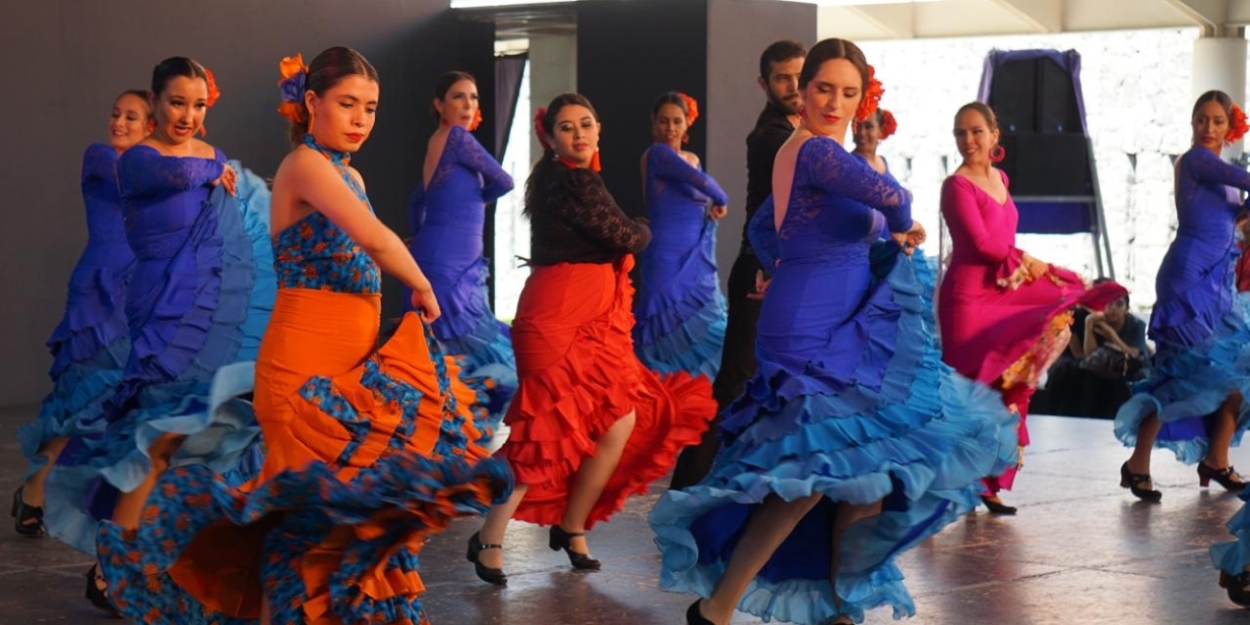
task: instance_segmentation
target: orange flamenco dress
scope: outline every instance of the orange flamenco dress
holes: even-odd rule
[[[597,172],[559,167],[541,205],[532,210],[535,264],[521,295],[511,333],[518,367],[519,388],[505,417],[511,434],[496,456],[508,459],[518,483],[529,487],[513,518],[543,525],[559,525],[580,463],[595,453],[597,440],[620,418],[634,410],[637,420],[616,468],[586,521],[587,530],[621,509],[629,496],[646,492],[650,483],[668,473],[682,448],[697,443],[716,410],[708,377],[679,372],[661,377],[644,367],[635,354],[632,339],[634,290],[629,277],[635,259],[627,251],[647,244],[648,227],[625,216],[607,193]],[[595,254],[615,256],[606,263]]]
[[[109,523],[100,531],[99,546],[110,594],[124,615],[142,623],[255,624],[267,599],[273,624],[329,625],[367,623],[428,624],[417,596],[425,589],[418,572],[418,555],[424,542],[458,516],[477,515],[509,495],[512,479],[507,467],[474,443],[483,437],[476,424],[487,415],[469,410],[480,397],[458,380],[458,370],[414,312],[407,314],[394,336],[380,349],[376,348],[381,306],[379,270],[372,260],[320,213],[313,213],[274,238],[280,292],[257,360],[255,404],[267,451],[261,475],[237,487],[198,465],[170,470],[152,495],[137,531],[125,531]],[[345,157],[308,142],[338,165],[345,165]],[[344,179],[366,203],[362,189],[344,172]]]

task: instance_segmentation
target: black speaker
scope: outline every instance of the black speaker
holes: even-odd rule
[[[1067,133],[1084,134],[1072,76],[1051,58],[1039,57],[1005,62],[995,68],[988,102],[995,111],[1003,134],[1043,133]]]
[[[1009,176],[1012,195],[1025,196],[1088,196],[1093,194],[1092,168],[1089,159],[1088,139],[1082,134],[1001,134],[1000,143],[1007,155],[998,166]]]

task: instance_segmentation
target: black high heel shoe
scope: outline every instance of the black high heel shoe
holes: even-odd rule
[[[501,569],[484,566],[480,561],[479,557],[482,550],[495,549],[503,550],[501,544],[483,544],[480,539],[480,531],[470,537],[468,543],[467,559],[474,564],[476,575],[482,580],[491,584],[503,586],[507,584],[507,576]]]
[[[698,599],[687,609],[686,618],[687,625],[715,625],[713,622],[705,618],[702,614],[699,606],[702,599]]]
[[[22,494],[23,488],[19,488],[14,492],[11,515],[15,520],[15,529],[18,534],[30,537],[41,537],[45,535],[46,529],[42,521],[43,515],[42,507],[26,505],[22,500]]]
[[[1234,603],[1240,606],[1250,608],[1250,572],[1242,572],[1241,574],[1234,576],[1221,571],[1219,579],[1219,585],[1223,588],[1227,589],[1229,599]]]
[[[574,568],[585,570],[601,570],[601,564],[599,560],[591,558],[588,554],[573,551],[570,547],[571,539],[575,537],[584,536],[584,533],[569,533],[565,531],[558,524],[550,527],[549,542],[550,550],[557,551],[563,549],[569,557],[570,562]]]
[[[1199,478],[1200,486],[1205,487],[1209,486],[1210,481],[1214,480],[1227,490],[1233,492],[1240,492],[1246,487],[1247,483],[1242,480],[1231,465],[1224,469],[1215,469],[1209,466],[1204,462],[1200,462],[1197,467],[1197,471]]]
[[[1159,490],[1141,488],[1141,484],[1152,481],[1150,474],[1135,474],[1130,472],[1127,461],[1122,466],[1120,471],[1121,475],[1120,487],[1124,488],[1128,488],[1134,496],[1146,501],[1157,502],[1161,500],[1162,494]]]
[[[86,580],[86,585],[85,596],[93,606],[105,612],[113,618],[119,619],[123,618],[120,612],[108,597],[107,591],[100,588],[97,584],[97,580],[101,580],[102,578],[99,572],[99,564],[97,563],[85,574]]]
[[[996,497],[981,496],[981,500],[991,514],[1000,515],[1016,515],[1018,511],[1016,507],[1005,505]]]

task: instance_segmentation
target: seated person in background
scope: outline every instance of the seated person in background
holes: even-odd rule
[[[1094,313],[1081,309],[1076,310],[1068,352],[1050,369],[1044,393],[1039,393],[1042,407],[1034,409],[1037,413],[1113,419],[1117,410],[1130,396],[1129,383],[1145,377],[1150,354],[1146,341],[1146,323],[1128,312],[1129,298],[1125,298],[1111,304],[1101,313]],[[1101,277],[1096,283],[1107,280]]]

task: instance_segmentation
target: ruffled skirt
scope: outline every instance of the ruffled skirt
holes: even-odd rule
[[[977,505],[980,479],[1015,463],[1017,423],[993,390],[960,376],[943,364],[926,323],[928,298],[911,260],[899,256],[885,280],[876,282],[857,316],[870,326],[869,336],[894,335],[880,373],[858,372],[851,375],[881,380],[874,386],[843,378],[814,361],[798,372],[765,361],[743,395],[727,409],[722,426],[724,445],[708,477],[697,485],[665,494],[649,516],[663,560],[660,588],[708,597],[724,572],[749,516],[771,496],[790,501],[817,494],[824,497],[790,534],[748,588],[737,608],[765,619],[820,625],[842,612],[859,622],[867,609],[890,604],[896,616],[914,614],[914,606],[894,559],[898,554],[934,534]],[[882,514],[852,524],[842,539],[836,583],[842,609],[836,609],[830,581],[832,531],[838,503],[867,504],[883,500]],[[873,252],[874,271],[886,262]],[[858,354],[830,354],[831,359]]]
[[[172,470],[160,480],[137,532],[127,532],[107,522],[100,533],[100,549],[111,594],[125,615],[153,624],[255,623],[263,596],[270,602],[274,624],[426,623],[419,599],[424,586],[418,573],[418,556],[424,542],[458,516],[478,515],[510,494],[511,476],[504,462],[486,459],[486,451],[473,443],[482,436],[474,425],[484,417],[469,409],[479,398],[457,380],[457,369],[415,314],[408,314],[388,343],[369,357],[377,331],[379,297],[290,288],[282,291],[258,361],[256,404],[268,451],[260,476],[238,488],[201,465]]]
[[[1136,445],[1138,428],[1152,414],[1156,414],[1163,425],[1154,446],[1172,450],[1179,460],[1187,464],[1194,464],[1205,458],[1209,446],[1208,421],[1233,390],[1250,399],[1250,294],[1238,294],[1229,312],[1219,320],[1207,338],[1186,348],[1160,344],[1150,377],[1133,385],[1133,396],[1120,408],[1115,420],[1115,434],[1128,448]],[[1233,445],[1237,445],[1250,424],[1250,400],[1242,403],[1237,415]]]
[[[237,482],[254,472],[259,462],[259,430],[248,396],[252,390],[253,362],[272,309],[276,287],[269,227],[269,191],[263,179],[233,162],[240,174],[234,198],[220,188],[214,190],[202,207],[182,255],[192,261],[179,266],[194,267],[194,275],[166,275],[167,269],[150,268],[131,281],[126,312],[149,322],[132,330],[131,351],[124,375],[114,393],[102,403],[101,410],[82,422],[82,434],[71,439],[49,476],[44,519],[52,535],[89,554],[95,551],[96,521],[110,516],[117,493],[135,490],[151,470],[150,446],[164,435],[185,436],[170,466],[203,464]],[[166,276],[163,280],[146,283],[140,275]],[[186,289],[191,297],[173,296],[170,289]],[[182,309],[172,310],[172,302],[189,299]]]
[[[682,448],[697,443],[717,410],[708,379],[679,372],[662,378],[644,367],[635,355],[631,338],[633,289],[628,274],[634,263],[630,255],[615,264],[563,264],[535,267],[523,290],[513,328],[513,344],[517,354],[520,387],[504,420],[511,428],[508,440],[497,454],[510,462],[518,482],[529,489],[514,518],[544,525],[559,524],[580,462],[594,454],[597,440],[620,418],[633,410],[637,418],[619,464],[587,520],[588,530],[620,509],[628,496],[645,492],[651,482],[668,473]]]

